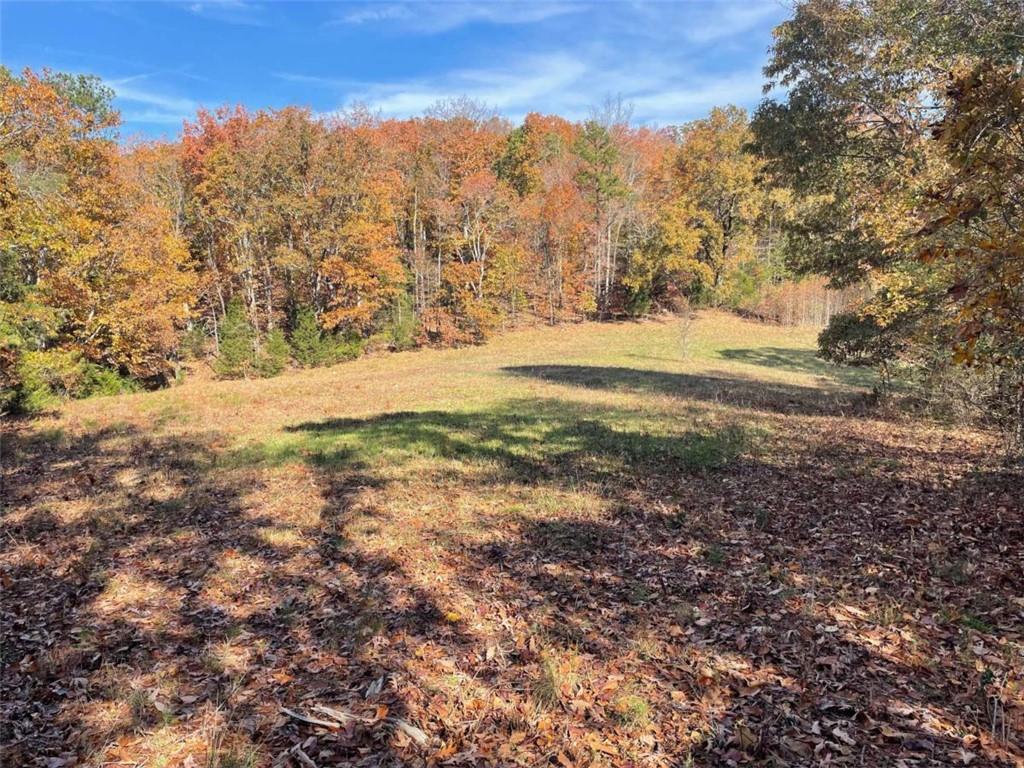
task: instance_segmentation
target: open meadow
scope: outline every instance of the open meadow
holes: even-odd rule
[[[199,375],[170,390],[69,402],[55,415],[5,424],[3,440],[3,765],[20,766],[509,765],[1020,765],[1024,757],[1024,526],[1021,475],[1001,469],[995,437],[876,410],[869,402],[870,376],[828,366],[814,357],[815,329],[774,327],[708,311],[695,317],[514,331],[480,347],[398,353],[262,380],[212,381]]]

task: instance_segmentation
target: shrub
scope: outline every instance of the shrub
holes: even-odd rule
[[[738,263],[725,274],[722,285],[716,291],[718,301],[723,305],[737,311],[751,312],[758,304],[771,282],[772,276],[769,269],[757,259],[748,259]]]
[[[328,365],[358,357],[362,353],[365,342],[357,333],[332,334],[325,332],[321,329],[313,311],[308,308],[301,308],[295,315],[290,342],[294,359],[303,367],[312,367]]]
[[[87,363],[83,385],[79,397],[110,396],[139,391],[140,387],[136,381],[121,375],[115,371],[95,364]]]
[[[62,350],[30,350],[22,353],[17,365],[17,384],[5,400],[5,407],[15,411],[32,414],[41,412],[57,406],[63,400],[97,396],[114,395],[138,390],[137,383],[109,369],[83,359],[79,352]]]
[[[238,378],[248,375],[254,364],[254,333],[241,300],[235,297],[228,305],[226,313],[221,321],[220,332],[219,350],[213,366],[218,375],[225,378]]]
[[[907,345],[893,326],[881,327],[875,318],[861,315],[855,312],[845,312],[834,315],[818,338],[818,355],[825,360],[839,364],[853,366],[877,366],[882,369],[883,383],[888,383],[890,367]]]
[[[260,375],[264,377],[270,377],[278,375],[288,366],[290,349],[282,329],[274,328],[267,335],[256,366]]]
[[[194,325],[182,336],[180,348],[182,356],[186,359],[197,360],[205,356],[208,342],[208,337],[204,328],[200,325]]]
[[[0,346],[0,415],[16,410],[18,403],[20,382],[17,371],[17,366],[19,357],[17,350]]]
[[[364,347],[364,340],[356,334],[351,333],[325,337],[326,352],[322,364],[329,365],[347,360],[355,359],[361,355]]]
[[[1006,448],[1011,453],[1020,453],[1024,448],[1024,367],[983,365],[965,366],[955,364],[942,344],[917,344],[910,346],[905,357],[910,358],[894,370],[893,378],[909,404],[923,410],[936,417],[954,421],[981,424],[997,428],[1007,440]]]
[[[624,286],[623,308],[626,314],[632,317],[641,317],[646,315],[650,312],[653,305],[653,299],[651,293],[651,288],[648,284],[635,285],[637,286],[629,285]]]
[[[53,310],[26,299],[17,304],[0,302],[0,412],[5,413],[24,410],[24,401],[32,389],[23,387],[22,370],[22,356],[32,350],[41,351],[54,339],[59,321],[58,314]]]
[[[416,338],[419,331],[419,326],[411,298],[407,293],[402,293],[392,307],[389,320],[385,327],[384,332],[390,347],[394,350],[399,351],[412,348],[416,343]]]
[[[62,396],[71,398],[71,391],[75,382],[84,372],[79,369],[80,358],[73,353],[53,350],[43,351],[25,351],[20,357],[18,364],[18,384],[11,403],[12,410],[32,414],[39,413],[57,406]]]
[[[303,367],[312,367],[324,364],[329,356],[328,346],[325,342],[323,334],[313,310],[308,307],[302,307],[295,313],[290,341],[294,360]]]

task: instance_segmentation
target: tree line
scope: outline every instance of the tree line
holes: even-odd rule
[[[361,108],[325,118],[299,108],[251,112],[239,107],[199,112],[175,142],[118,143],[112,95],[97,78],[28,71],[0,75],[3,218],[2,223],[4,361],[9,392],[24,405],[55,392],[74,395],[94,378],[113,388],[168,379],[183,356],[209,355],[223,376],[271,375],[292,361],[307,365],[349,358],[371,343],[395,348],[476,343],[515,323],[636,316],[693,300],[772,314],[763,290],[787,279],[781,227],[791,208],[790,196],[761,179],[763,161],[746,149],[752,138],[746,113],[734,107],[716,109],[704,120],[662,131],[633,127],[618,103],[583,124],[532,113],[518,127],[465,99],[444,102],[419,119],[383,120]],[[807,284],[802,300],[826,295],[821,281]]]
[[[517,126],[465,98],[450,100],[411,120],[382,119],[362,107],[323,117],[304,109],[200,111],[172,142],[120,141],[111,93],[96,77],[0,70],[0,345],[5,409],[36,409],[53,398],[166,382],[187,356],[208,356],[222,376],[272,375],[290,364],[315,365],[355,356],[368,347],[468,344],[515,324],[636,316],[693,303],[726,306],[770,320],[831,322],[821,338],[821,354],[839,362],[880,366],[885,383],[900,374],[924,400],[974,404],[1024,439],[1024,249],[1022,245],[1024,8],[1018,0],[802,0],[776,32],[766,75],[785,95],[764,100],[751,120],[737,107],[716,108],[703,120],[657,129],[632,126],[623,104],[611,102],[582,123],[531,113]]]

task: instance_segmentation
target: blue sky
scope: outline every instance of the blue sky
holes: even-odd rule
[[[298,104],[325,114],[359,101],[389,117],[417,115],[441,98],[466,95],[482,101],[514,120],[533,110],[582,119],[608,96],[620,95],[633,105],[634,122],[656,125],[674,124],[702,116],[715,104],[734,103],[751,109],[761,99],[761,73],[774,26],[788,15],[781,0],[657,2],[592,2],[569,0],[538,2],[252,2],[245,0],[179,2],[13,2],[0,1],[0,62],[13,69],[43,68],[99,74],[116,92],[126,134],[175,137],[195,108],[240,103],[254,109]]]

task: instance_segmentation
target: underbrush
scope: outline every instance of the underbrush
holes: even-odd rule
[[[37,414],[55,407],[65,400],[99,396],[110,396],[138,391],[142,388],[137,382],[114,371],[86,360],[78,352],[58,350],[41,350],[23,352],[16,366],[16,383],[0,395],[0,411]]]

